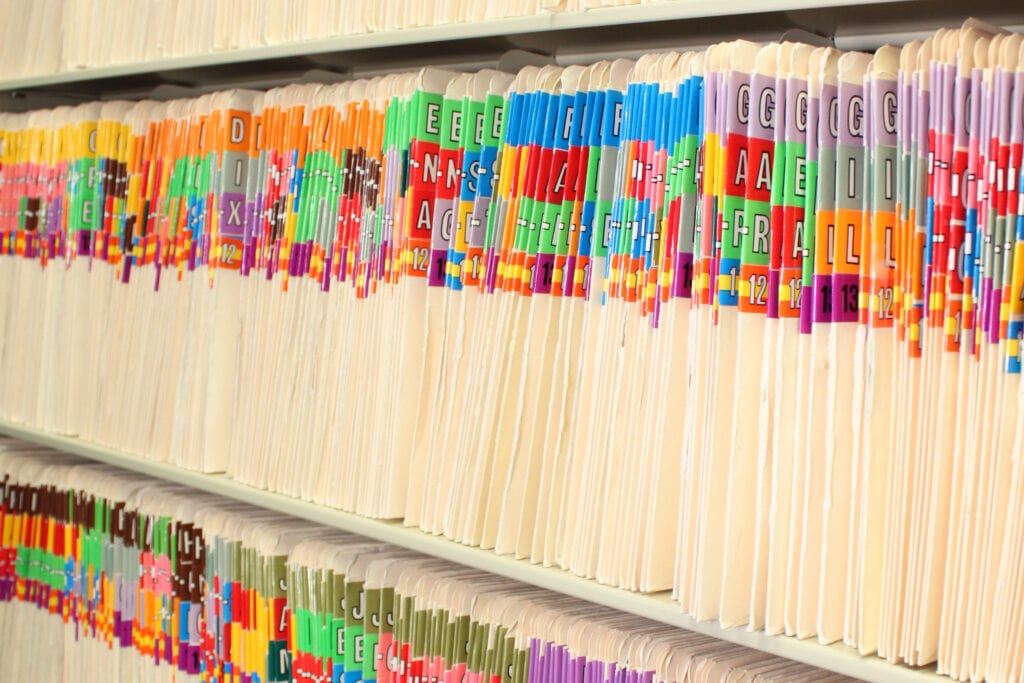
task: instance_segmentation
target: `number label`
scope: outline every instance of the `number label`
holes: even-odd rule
[[[760,306],[765,306],[765,298],[767,290],[767,277],[763,274],[750,275],[749,282],[750,286],[749,299],[749,304]]]
[[[413,269],[417,271],[426,271],[428,266],[429,258],[429,252],[427,248],[423,247],[418,247],[413,250]]]
[[[893,316],[892,309],[894,298],[893,287],[881,287],[878,291],[878,320],[891,319]]]
[[[803,282],[800,278],[792,278],[789,283],[789,295],[790,299],[789,304],[791,308],[795,309],[800,307]]]
[[[843,309],[845,313],[852,313],[858,311],[858,305],[859,287],[855,284],[845,284],[841,286]]]

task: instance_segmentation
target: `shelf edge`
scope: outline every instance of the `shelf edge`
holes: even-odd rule
[[[868,681],[917,683],[952,680],[934,672],[934,667],[914,668],[893,664],[873,655],[862,656],[853,649],[840,643],[825,645],[813,640],[746,630],[740,627],[723,628],[713,621],[699,622],[682,612],[667,593],[644,594],[607,586],[554,567],[546,567],[476,547],[466,546],[397,522],[372,519],[248,486],[232,480],[221,474],[207,474],[148,460],[69,437],[63,437],[32,428],[0,421],[0,433],[23,440],[176,483],[369,537],[618,610],[789,659]]]

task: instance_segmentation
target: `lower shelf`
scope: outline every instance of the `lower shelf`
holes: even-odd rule
[[[682,612],[668,593],[643,594],[606,586],[555,567],[545,567],[476,547],[467,546],[391,521],[375,520],[244,485],[219,474],[206,474],[144,459],[73,438],[59,436],[22,426],[0,422],[0,433],[13,437],[219,495],[355,533],[615,609],[867,681],[894,682],[951,681],[930,668],[913,668],[890,663],[876,656],[864,656],[840,643],[824,645],[812,639],[769,635],[740,628],[723,628],[713,621],[698,622]]]

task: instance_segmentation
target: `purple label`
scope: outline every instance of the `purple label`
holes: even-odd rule
[[[199,647],[184,643],[179,645],[179,656],[178,669],[190,674],[198,674],[200,671],[200,651]]]
[[[176,665],[177,669],[181,671],[187,671],[189,656],[189,646],[183,642],[179,642],[178,647],[178,655]]]
[[[240,262],[240,274],[247,277],[255,264],[255,239],[247,236],[243,238],[242,251]]]
[[[92,239],[91,241],[92,232],[84,230],[79,230],[77,233],[77,248],[78,254],[86,255],[90,253]]]
[[[568,296],[572,294],[574,287],[575,274],[577,258],[577,255],[567,255],[564,272],[566,278],[562,283],[562,290],[564,295]]]
[[[574,683],[583,683],[584,677],[584,671],[586,660],[584,657],[576,657],[571,660],[569,672],[570,680]]]
[[[868,118],[864,100],[864,90],[862,86],[846,82],[842,82],[839,87],[839,111],[836,112],[838,129],[838,138],[839,144],[847,146],[864,146],[864,126]]]
[[[994,318],[992,314],[993,292],[993,286],[991,278],[986,277],[981,279],[980,284],[976,283],[975,289],[976,293],[980,287],[977,302],[978,307],[975,311],[975,315],[976,323],[987,337],[991,327],[993,319],[998,320],[997,316]]]
[[[47,232],[55,233],[59,228],[62,216],[62,198],[55,198],[51,200],[49,208],[47,212]]]
[[[972,97],[970,115],[971,122],[980,121],[981,135],[975,133],[969,143],[972,158],[976,159],[979,147],[998,135],[1000,119],[992,114],[993,105],[999,108],[1008,108],[1008,100],[1001,91],[1001,80],[997,77],[994,88],[990,88],[988,83],[982,80],[982,69],[975,68],[972,72],[972,89],[976,94]],[[975,205],[978,199],[978,193],[976,191],[964,199],[969,201],[971,205]],[[969,162],[971,169],[971,174],[978,175],[976,165]],[[975,182],[982,182],[983,178],[978,178]]]
[[[473,207],[468,217],[468,224],[466,227],[466,242],[469,247],[476,247],[483,248],[486,236],[487,214],[489,205],[489,201],[482,201],[475,201]]]
[[[859,275],[834,273],[832,277],[832,322],[857,322],[859,314]]]
[[[1024,71],[1017,70],[1013,76],[1012,97],[1014,101],[1010,111],[1020,111],[1020,107],[1024,107]],[[1010,117],[1010,135],[1012,140],[1021,140],[1024,136],[1024,117],[1017,116],[1015,117]]]
[[[531,290],[536,294],[549,294],[552,289],[555,256],[553,254],[539,253],[536,258],[531,285]]]
[[[246,206],[245,195],[240,193],[223,193],[221,197],[221,218],[220,233],[225,236],[235,238],[243,238],[246,233]]]
[[[330,291],[331,273],[333,265],[333,257],[329,254],[325,259],[323,272],[321,276],[321,291],[326,292]]]
[[[736,134],[745,136],[747,131],[747,124],[741,113],[749,111],[750,99],[750,78],[749,74],[737,71],[730,71],[727,75],[727,90],[725,102],[726,106],[725,117],[725,135],[731,135]]]
[[[432,249],[430,253],[430,262],[428,265],[428,286],[444,286],[445,280],[445,274],[447,259],[447,248],[442,249]]]
[[[832,275],[813,275],[813,323],[818,324],[832,322]]]
[[[959,124],[954,130],[955,147],[964,148],[968,146],[968,138],[971,132],[969,129],[971,124],[969,114],[971,94],[971,77],[956,77],[954,88],[954,118]]]
[[[312,242],[306,242],[300,245],[299,253],[298,276],[304,276],[309,274],[312,256]]]
[[[939,127],[940,132],[946,134],[954,134],[954,110],[960,103],[954,102],[955,97],[956,65],[939,63],[935,65],[942,76],[937,81],[940,85],[939,89],[934,87],[935,81],[932,89],[937,96]]]
[[[787,82],[786,89],[787,110],[785,131],[786,139],[795,141],[800,140],[807,134],[810,113],[809,100],[806,80],[790,77]]]
[[[337,278],[339,282],[345,282],[347,278],[347,272],[348,256],[349,246],[342,246],[339,251],[339,266]]]
[[[765,74],[756,73],[751,76],[751,84],[746,103],[740,101],[739,106],[746,111],[747,125],[748,136],[763,139],[770,139],[774,138],[775,118],[777,97],[775,75],[769,76]]]
[[[999,342],[1000,336],[1000,327],[998,314],[1001,304],[1001,297],[1002,291],[998,288],[992,288],[992,284],[990,280],[986,280],[985,285],[992,290],[987,292],[987,296],[990,302],[988,312],[991,319],[987,330],[990,343],[995,344]]]
[[[436,250],[442,249],[446,252],[456,232],[454,204],[454,200],[450,198],[439,198],[435,199],[433,222],[431,233],[431,249]]]
[[[493,247],[488,249],[485,258],[486,268],[484,282],[486,293],[493,293],[496,286],[497,273],[498,255]]]
[[[872,107],[877,115],[870,128],[872,145],[896,146],[896,132],[900,114],[897,102],[897,85],[895,81],[878,79],[872,81],[871,86]]]
[[[912,148],[913,130],[913,108],[910,106],[904,106],[899,109],[900,130],[902,133],[902,142],[901,149],[904,154],[910,154]],[[907,103],[911,102],[910,98],[915,93],[912,83],[913,78],[907,79],[901,70],[899,90],[902,102]]]
[[[132,631],[133,633],[133,623],[131,619],[124,620],[121,625],[122,629],[120,635],[121,643],[124,648],[130,648],[133,644]]]
[[[383,280],[386,278],[387,268],[387,261],[388,255],[391,251],[391,247],[390,242],[384,240],[377,249],[376,260],[376,279]]]
[[[535,681],[539,680],[541,663],[540,642],[538,638],[532,638],[530,644],[529,650],[527,680],[530,681]]]
[[[542,653],[539,660],[539,668],[540,674],[538,679],[538,683],[545,683],[552,680],[553,643],[546,642]]]
[[[672,296],[678,298],[691,298],[692,294],[693,257],[692,253],[676,253],[672,286]]]
[[[199,246],[199,240],[193,237],[190,241],[190,246],[187,258],[187,269],[192,272],[196,266],[196,262]],[[191,235],[191,230],[186,229],[188,234]]]
[[[302,245],[299,243],[294,243],[289,247],[288,262],[288,276],[293,277],[298,276],[301,265],[301,253]]]
[[[248,202],[246,209],[247,213],[246,224],[246,235],[250,237],[255,237],[259,231],[256,228],[262,224],[259,219],[260,215],[260,208],[262,205],[262,195],[256,195],[253,201]]]
[[[781,272],[777,270],[770,270],[768,276],[768,290],[767,313],[767,318],[779,318],[779,295],[781,279]]]
[[[816,147],[834,148],[837,143],[839,132],[839,106],[838,89],[836,85],[828,84],[823,84],[820,101],[812,103],[812,108],[818,112],[818,138]]]

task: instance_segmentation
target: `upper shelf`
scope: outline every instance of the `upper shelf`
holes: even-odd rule
[[[758,40],[779,39],[795,29],[823,37],[847,49],[870,49],[886,42],[898,42],[942,26],[961,24],[967,10],[957,0],[668,0],[651,4],[603,8],[336,37],[328,39],[256,47],[0,80],[0,110],[14,111],[82,100],[149,97],[166,98],[237,86],[269,87],[303,78],[322,80],[375,74],[430,64],[468,69],[501,65],[501,56],[512,50],[525,50],[562,63],[582,63],[664,49],[703,46],[740,37]],[[972,15],[1003,26],[1024,23],[1024,8],[1001,0],[973,0],[969,9]]]
[[[476,547],[467,546],[405,526],[399,522],[370,519],[308,502],[250,487],[225,477],[186,470],[167,464],[149,461],[72,438],[57,436],[33,429],[0,422],[0,433],[123,468],[372,538],[622,611],[863,680],[890,683],[949,683],[950,679],[936,674],[932,668],[912,668],[892,664],[876,656],[863,656],[843,644],[823,645],[812,639],[802,640],[787,636],[774,636],[739,628],[723,628],[711,621],[699,622],[683,613],[668,593],[643,594],[607,586],[554,567],[545,567]]]

